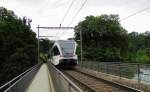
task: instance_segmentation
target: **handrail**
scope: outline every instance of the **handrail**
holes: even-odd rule
[[[0,91],[3,90],[1,91],[7,92],[11,91],[12,92],[16,92],[16,90],[21,90],[18,92],[24,92],[25,90],[26,88],[27,90],[27,86],[28,87],[30,82],[36,73],[39,68],[41,64],[38,64],[30,68],[21,74],[11,80],[2,86],[0,87]]]
[[[33,68],[34,68],[34,66],[30,68],[24,72],[19,75],[15,77],[11,80],[6,83],[0,87],[0,90],[7,86],[8,85],[9,85],[17,79],[22,76]]]
[[[69,90],[69,89],[73,88],[71,89],[76,91],[74,92],[83,92],[81,89],[68,78],[59,70],[54,66],[50,63],[48,63],[49,68],[50,72],[52,75],[53,76],[53,73],[58,74],[54,76],[55,77],[59,76],[59,81],[61,77],[62,78],[67,82],[69,86],[68,89],[64,90],[68,92],[73,92]],[[63,92],[65,92],[61,90],[57,91],[60,92],[60,91]],[[61,85],[61,87],[63,86],[65,85]],[[57,81],[56,79],[54,82]],[[56,86],[56,85],[55,84],[55,86]],[[57,85],[57,87],[58,87],[58,86]]]

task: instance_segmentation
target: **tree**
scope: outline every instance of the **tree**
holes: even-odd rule
[[[95,48],[98,50],[94,52],[99,55],[95,55],[98,56],[93,58],[95,58],[102,57],[98,60],[103,61],[115,61],[122,58],[123,56],[125,59],[129,45],[129,38],[126,30],[121,26],[119,22],[119,18],[118,15],[102,15],[100,16],[95,16],[97,17],[91,16],[87,16],[84,21],[81,21],[75,28],[75,39],[78,40],[79,40],[80,36],[80,31],[82,31],[83,43],[83,48],[85,48],[83,53],[85,52],[90,54],[90,51],[86,52],[87,50],[87,48],[92,48],[91,50]],[[101,51],[100,55],[99,53],[98,51]],[[86,57],[87,53],[86,55],[82,55],[85,57]],[[91,58],[86,58],[89,59]],[[101,49],[99,50],[97,49]],[[93,55],[92,53],[91,55]],[[107,59],[109,60],[106,60]]]
[[[48,58],[48,54],[50,50],[51,49],[53,44],[54,44],[54,42],[49,40],[50,39],[40,39],[40,59],[44,62],[46,62]]]
[[[0,68],[1,66],[0,73],[0,85],[2,85],[2,84],[23,72],[27,69],[36,64],[37,64],[37,43],[36,34],[31,30],[29,25],[27,24],[27,20],[19,18],[14,14],[14,12],[1,7],[0,8]]]
[[[129,33],[130,41],[131,39],[131,44],[129,50],[130,51],[129,56],[129,60],[132,61],[140,63],[150,63],[150,32],[147,31],[143,33],[139,33],[135,32]]]

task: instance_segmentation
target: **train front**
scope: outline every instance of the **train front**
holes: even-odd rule
[[[59,61],[59,66],[67,68],[70,68],[76,66],[78,63],[78,59],[76,53],[76,49],[77,45],[75,41],[62,41],[64,42],[60,42],[59,46],[60,44],[61,53]]]

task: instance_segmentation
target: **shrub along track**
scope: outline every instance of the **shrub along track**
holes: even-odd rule
[[[87,74],[75,69],[70,69],[72,70],[61,70],[64,74],[68,76],[71,80],[79,86],[80,86],[81,89],[85,91],[83,92],[143,92],[135,89],[134,89],[121,85],[116,84],[106,80],[99,78],[96,77],[91,75]]]

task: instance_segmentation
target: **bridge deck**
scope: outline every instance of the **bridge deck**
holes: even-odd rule
[[[55,92],[51,77],[47,66],[46,64],[43,64],[38,72],[32,82],[27,90],[27,92]]]

